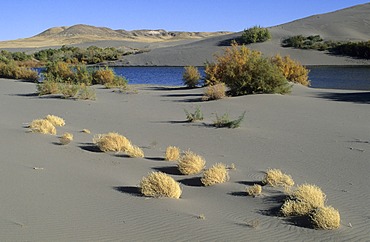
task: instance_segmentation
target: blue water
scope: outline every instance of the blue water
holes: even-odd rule
[[[310,66],[306,68],[310,69],[309,77],[311,84],[311,88],[341,89],[358,90],[370,90],[370,66]],[[112,67],[116,74],[123,76],[129,80],[129,84],[144,84],[159,85],[178,86],[182,86],[183,84],[182,76],[184,71],[184,67]],[[204,76],[204,68],[199,66],[199,70],[202,76]]]

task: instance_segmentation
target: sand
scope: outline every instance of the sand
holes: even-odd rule
[[[54,98],[40,98],[34,95],[36,84],[0,78],[0,128],[2,137],[0,141],[0,241],[298,241],[368,241],[370,214],[370,192],[368,174],[370,167],[370,140],[369,131],[370,109],[370,92],[312,89],[296,85],[290,95],[252,95],[207,102],[198,102],[203,90],[171,87],[137,86],[138,94],[121,94],[96,86],[97,101],[77,101]],[[327,204],[338,209],[342,219],[340,229],[332,231],[315,230],[292,222],[273,213],[282,204],[283,190],[264,186],[262,196],[253,198],[246,195],[245,187],[261,180],[267,168],[277,168],[292,176],[297,185],[307,182],[318,185],[327,195]],[[230,182],[209,187],[200,186],[199,175],[189,176],[180,175],[174,163],[163,160],[167,145],[175,145],[184,150],[189,149],[205,157],[207,169],[217,162],[235,163],[236,170],[230,170]],[[181,183],[183,192],[180,200],[165,198],[160,199],[141,197],[138,187],[139,181],[151,171],[163,171]],[[128,137],[145,151],[145,158],[129,158],[121,154],[99,152],[91,143],[94,134],[115,131]],[[66,119],[65,127],[57,127],[57,136],[30,133],[25,126],[34,119],[53,114]],[[217,129],[210,127],[215,113],[222,114],[228,112],[232,118],[239,115],[246,110],[246,118],[239,129]],[[197,123],[186,123],[184,109],[193,111],[199,105],[206,119]],[[68,132],[74,134],[74,140],[68,145],[59,145],[58,135]],[[82,129],[89,129],[91,134],[81,133]]]

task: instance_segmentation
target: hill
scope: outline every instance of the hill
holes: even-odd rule
[[[143,49],[151,51],[145,53],[127,56],[115,64],[117,65],[150,66],[179,66],[192,65],[201,66],[207,61],[213,61],[215,53],[221,53],[231,40],[241,37],[242,32],[235,33],[229,32],[186,32],[159,30],[137,30],[131,31],[121,30],[113,30],[109,28],[92,26],[80,24],[68,27],[59,27],[51,28],[33,37],[11,41],[0,42],[0,48],[17,51],[33,51],[42,48],[57,48],[63,45],[69,45],[81,47],[87,47],[93,45],[100,47],[110,47],[132,49]],[[248,47],[263,52],[267,57],[277,54],[288,55],[306,65],[347,65],[370,64],[370,61],[329,55],[328,53],[311,50],[304,50],[281,47],[281,41],[285,38],[296,35],[320,35],[324,40],[355,41],[366,41],[370,39],[370,2],[329,13],[312,16],[268,28],[272,35],[272,39],[266,42],[248,45]]]

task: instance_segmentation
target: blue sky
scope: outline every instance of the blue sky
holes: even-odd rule
[[[1,0],[0,27],[0,41],[30,37],[39,33],[51,27],[62,26],[71,26],[77,24],[85,24],[116,29],[132,30],[137,29],[159,29],[185,31],[241,31],[246,28],[256,25],[260,25],[266,27],[273,26],[316,14],[324,13],[368,2],[359,0],[257,0],[253,1],[243,0]]]

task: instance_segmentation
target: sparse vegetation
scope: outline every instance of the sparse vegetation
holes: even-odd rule
[[[318,186],[309,184],[304,184],[299,186],[294,190],[290,196],[290,199],[286,200],[281,209],[282,214],[285,216],[308,215],[312,211],[317,208],[324,206],[326,196]]]
[[[90,134],[92,132],[88,129],[82,129],[81,133],[82,132],[88,134]]]
[[[274,187],[280,186],[285,187],[292,187],[294,184],[294,182],[291,176],[284,173],[281,170],[277,169],[270,169],[268,170],[267,170],[266,174],[263,180],[261,181],[265,184],[270,185]]]
[[[230,120],[229,117],[230,116],[226,113],[221,116],[218,116],[218,114],[216,114],[216,119],[213,123],[213,127],[214,126],[218,128],[224,128],[222,127],[232,128],[239,128],[241,123],[244,119],[246,111],[244,111],[238,118],[234,120]]]
[[[186,151],[184,155],[181,156],[178,162],[178,168],[181,173],[185,175],[191,175],[200,173],[204,168],[205,166],[206,161],[200,156],[190,151]]]
[[[310,85],[310,81],[308,80],[308,76],[309,70],[303,66],[297,61],[293,60],[288,56],[281,57],[280,55],[275,55],[275,56],[271,58],[271,62],[275,64],[279,69],[287,80],[294,83],[298,83],[304,85],[304,86],[308,86]]]
[[[229,180],[229,175],[225,165],[221,163],[217,163],[210,168],[205,171],[204,172],[202,179],[201,177],[201,181],[205,186],[209,186],[221,183],[223,183]]]
[[[226,87],[224,83],[218,83],[214,85],[210,85],[205,88],[203,97],[202,98],[203,101],[216,100],[224,98],[226,95]]]
[[[117,133],[109,132],[111,133],[104,134],[100,134],[96,135],[93,139],[93,143],[97,145],[101,151],[106,152],[124,152],[131,148],[131,142],[125,137]]]
[[[142,149],[139,147],[135,145],[132,145],[128,147],[125,152],[126,152],[127,155],[133,158],[142,158],[144,157],[144,153]]]
[[[173,198],[177,199],[180,198],[182,192],[180,186],[173,178],[166,174],[161,172],[152,172],[146,177],[142,178],[140,185],[141,193],[146,196],[155,197],[166,197]]]
[[[262,186],[258,184],[254,184],[254,185],[247,188],[246,191],[249,196],[251,196],[255,197],[261,194],[262,190]]]
[[[166,148],[165,159],[165,160],[170,161],[175,161],[179,160],[180,156],[180,149],[177,147],[173,146],[169,146]]]
[[[184,68],[183,78],[184,84],[185,85],[190,88],[193,88],[199,85],[199,81],[201,77],[201,76],[197,67],[191,66],[187,66],[185,67]]]
[[[321,207],[316,209],[310,216],[310,217],[315,228],[327,230],[330,230],[335,229],[340,227],[340,215],[338,211],[334,208],[330,206],[326,207]]]
[[[333,54],[353,57],[365,59],[370,59],[370,41],[351,42],[335,41],[330,40],[324,41],[319,35],[315,35],[307,36],[298,35],[296,36],[292,36],[287,38],[282,41],[282,47],[291,47],[301,49],[312,49],[322,51],[328,51]]]
[[[73,139],[73,134],[67,132],[65,133],[59,138],[60,142],[62,145],[66,145],[70,143]]]
[[[188,112],[186,109],[184,109],[186,116],[187,121],[190,122],[200,121],[204,119],[203,115],[202,111],[201,111],[199,106],[198,105],[193,113]]]
[[[65,124],[65,120],[63,118],[53,115],[49,115],[51,114],[47,115],[44,119],[48,120],[50,122],[55,126],[64,126]]]
[[[285,93],[289,92],[291,87],[286,79],[280,71],[277,66],[272,63],[269,59],[262,56],[261,52],[251,50],[244,46],[244,45],[239,48],[236,43],[233,43],[231,47],[226,49],[224,55],[220,56],[216,56],[216,63],[206,65],[205,74],[206,72],[205,83],[208,84],[214,84],[224,82],[229,89],[228,93],[232,95],[242,95],[258,93]]]
[[[49,121],[45,119],[35,119],[37,120],[33,120],[29,126],[32,132],[36,132],[38,133],[55,135],[56,133],[56,129],[54,125]]]
[[[246,29],[244,31],[241,37],[242,42],[245,44],[255,43],[260,42],[264,42],[270,39],[271,39],[271,35],[267,28],[265,28],[258,26],[254,26],[254,27]]]

